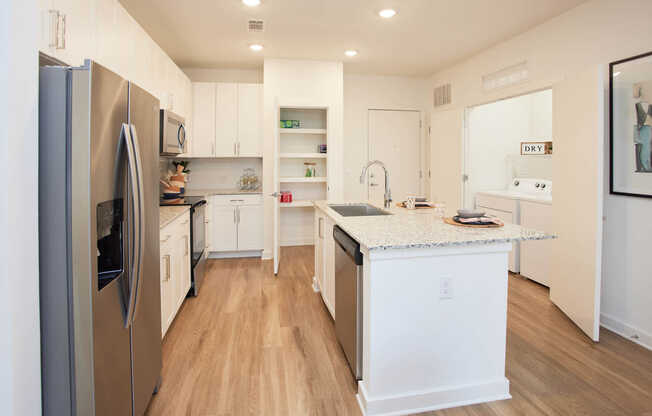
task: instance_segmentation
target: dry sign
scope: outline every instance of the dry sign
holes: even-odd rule
[[[543,155],[552,154],[552,141],[546,141],[544,142],[521,142],[521,155]]]

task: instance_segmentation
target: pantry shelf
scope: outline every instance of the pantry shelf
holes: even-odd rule
[[[308,158],[309,159],[318,159],[327,158],[327,154],[325,153],[281,153],[280,156],[282,158],[287,158],[304,159]]]
[[[326,129],[316,129],[296,128],[281,128],[279,129],[282,134],[317,134],[324,135],[328,132],[327,131]]]
[[[292,208],[309,207],[313,207],[314,205],[313,201],[311,200],[299,200],[288,203],[280,203],[280,206],[284,208]]]
[[[281,183],[314,183],[327,182],[327,178],[325,177],[281,177],[280,180]]]

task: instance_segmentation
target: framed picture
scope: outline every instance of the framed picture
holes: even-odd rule
[[[652,52],[647,53],[610,63],[609,68],[609,87],[610,151],[610,194],[652,198]]]

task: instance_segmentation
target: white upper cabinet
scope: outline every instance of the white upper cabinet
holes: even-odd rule
[[[238,84],[238,141],[237,150],[238,156],[245,157],[262,157],[262,109],[263,91],[262,84]]]
[[[217,93],[216,106],[216,133],[215,156],[222,157],[230,157],[237,156],[237,150],[238,106],[238,85],[233,83],[218,83],[216,89]]]
[[[263,91],[262,84],[208,83],[193,83],[193,133],[192,156],[199,157],[262,157],[262,107]]]
[[[192,121],[192,129],[191,154],[194,156],[214,156],[215,152],[216,106],[216,87],[214,83],[193,83],[192,112],[193,116]]]
[[[41,51],[48,55],[60,60],[69,65],[76,66],[82,65],[84,60],[92,56],[95,48],[95,29],[93,25],[93,9],[91,1],[58,0],[39,0],[41,19],[41,38],[39,47]]]
[[[190,121],[192,114],[192,85],[189,79],[181,70],[136,21],[127,12],[118,0],[39,0],[40,22],[40,33],[39,50],[45,54],[73,66],[81,66],[86,59],[93,60],[124,78],[135,83],[159,99],[161,108],[169,109]]]

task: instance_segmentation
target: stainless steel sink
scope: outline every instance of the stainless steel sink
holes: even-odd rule
[[[329,207],[339,214],[345,217],[366,216],[371,216],[392,215],[392,213],[383,210],[369,204],[353,204],[347,205],[329,204]]]

